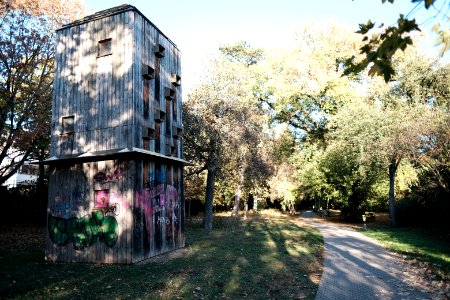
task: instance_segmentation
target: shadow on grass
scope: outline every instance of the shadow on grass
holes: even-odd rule
[[[161,262],[138,265],[102,265],[55,263],[43,262],[43,252],[38,250],[5,255],[0,258],[0,298],[95,298],[99,299],[115,297],[120,298],[146,298],[151,299],[174,298],[247,298],[251,299],[272,298],[286,299],[299,298],[314,298],[318,287],[319,279],[313,275],[321,272],[321,253],[323,245],[320,233],[311,229],[302,227],[283,216],[267,218],[258,215],[254,215],[245,220],[221,216],[215,217],[214,230],[209,235],[205,235],[200,223],[187,224],[187,256]]]
[[[398,227],[394,228],[390,227],[381,227],[368,230],[363,233],[378,240],[388,248],[393,251],[407,256],[409,258],[432,263],[447,276],[450,276],[450,242],[442,235],[442,230],[437,230],[406,227]]]

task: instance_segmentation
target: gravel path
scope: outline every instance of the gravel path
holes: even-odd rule
[[[352,229],[342,225],[322,221],[311,211],[305,211],[301,217],[303,221],[319,230],[323,236],[325,249],[324,269],[316,298],[320,300],[329,299],[434,299],[422,287],[411,281],[406,270],[398,257],[386,250],[375,241]]]

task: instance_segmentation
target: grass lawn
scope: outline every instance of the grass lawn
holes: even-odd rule
[[[221,215],[215,216],[213,232],[206,236],[201,227],[201,220],[187,224],[187,245],[180,255],[174,258],[157,260],[150,263],[131,265],[102,265],[71,263],[50,263],[43,260],[42,243],[26,243],[34,239],[26,238],[16,248],[11,236],[2,228],[0,239],[0,298],[16,298],[20,299],[43,298],[108,299],[112,298],[175,299],[207,299],[216,298],[235,299],[239,298],[258,299],[288,299],[297,298],[314,299],[320,279],[323,243],[318,231],[303,226],[293,218],[276,213],[251,214],[245,221],[242,217],[237,220]],[[16,239],[24,239],[24,236],[16,235]]]
[[[362,232],[368,236],[377,240],[389,249],[394,252],[402,254],[406,256],[410,259],[415,259],[421,262],[427,262],[432,270],[442,277],[444,276],[448,278],[450,275],[450,241],[446,240],[444,233],[436,230],[406,227],[401,227],[395,228],[382,226],[382,227],[371,228]]]

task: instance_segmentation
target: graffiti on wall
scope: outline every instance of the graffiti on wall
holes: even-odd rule
[[[94,206],[97,208],[104,208],[109,206],[110,194],[109,190],[107,189],[103,190],[95,190],[95,201]]]
[[[48,214],[48,228],[49,236],[52,242],[58,245],[65,245],[72,241],[74,249],[80,250],[90,246],[98,240],[104,242],[108,247],[112,247],[116,244],[118,237],[118,223],[114,216],[108,215],[107,214],[114,211],[115,207],[110,209],[93,211],[92,213],[80,218],[74,217],[68,219]]]
[[[180,212],[178,192],[174,186],[162,184],[151,185],[151,188],[145,188],[137,192],[136,193],[136,208],[140,209],[143,213],[143,217],[149,240],[153,238],[157,247],[161,246],[161,240],[162,236],[160,236],[161,226],[166,226],[166,239],[170,239],[173,234],[172,230],[176,230],[177,226],[172,226],[178,224],[178,216]],[[150,236],[154,233],[154,236]]]
[[[59,217],[66,218],[70,217],[71,209],[71,203],[75,206],[80,207],[78,206],[82,206],[82,204],[86,202],[86,192],[81,192],[77,190],[76,190],[71,193],[72,194],[64,195],[57,194],[54,201],[55,203],[54,214]]]
[[[123,178],[124,176],[124,171],[122,167],[118,167],[111,171],[100,171],[96,173],[93,177],[94,180],[98,183],[106,183],[116,181]]]
[[[158,212],[164,211],[173,213],[175,208],[179,208],[178,195],[176,188],[171,185],[167,185],[167,188],[164,184],[160,184],[151,188],[145,188],[140,191],[136,192],[136,207],[140,208],[143,210],[145,217],[150,216]],[[176,222],[176,216],[171,216],[168,222]]]

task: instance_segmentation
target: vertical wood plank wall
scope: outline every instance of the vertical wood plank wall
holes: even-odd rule
[[[133,185],[129,179],[134,172],[133,163],[129,161],[110,160],[82,164],[66,165],[51,168],[51,173],[49,184],[48,221],[47,227],[46,258],[53,261],[119,263],[131,263],[132,256],[130,244],[132,231],[132,222],[131,209],[133,194]],[[107,195],[106,200],[102,202],[97,197],[101,194]]]
[[[171,124],[161,124],[158,139],[152,137],[148,142],[148,151],[158,151],[164,155],[182,157],[182,141],[174,131],[182,127],[181,104],[181,86],[172,83],[173,75],[181,76],[180,53],[176,46],[136,10],[130,9],[58,30],[52,118],[51,156],[61,157],[91,152],[129,148],[144,148],[144,136],[149,128],[156,130],[155,117],[161,109],[166,115],[163,121]],[[79,163],[61,163],[51,166],[49,183],[48,224],[46,247],[46,259],[54,261],[94,262],[109,263],[133,263],[184,246],[184,207],[182,201],[182,166],[167,159],[158,161],[150,156],[141,158],[117,159]],[[159,92],[156,96],[155,79],[143,79],[141,67],[145,64],[155,69],[157,57],[154,52],[160,45],[164,48],[164,57],[160,57]],[[98,56],[98,42],[111,39],[111,55]],[[62,118],[74,116],[74,130],[69,132],[63,127]],[[149,117],[144,117],[144,95],[148,95]],[[176,91],[172,99],[166,97],[167,88]],[[144,84],[148,84],[149,92],[144,93]],[[161,142],[157,148],[156,141]]]
[[[56,73],[54,87],[51,154],[56,156],[137,146],[132,143],[133,119],[134,81],[136,67],[133,64],[133,11],[122,13],[63,29],[58,32],[56,60]],[[98,42],[110,38],[112,42],[112,54],[98,57]],[[75,129],[73,133],[68,134],[63,131],[61,118],[66,116],[74,116],[75,124]],[[73,148],[68,144],[68,140],[73,142]]]
[[[184,234],[181,230],[182,212],[180,208],[181,196],[179,189],[181,182],[175,182],[170,175],[173,169],[179,170],[179,166],[174,166],[170,164],[148,160],[137,161],[137,174],[135,184],[136,193],[133,216],[134,223],[133,246],[133,262],[148,258],[184,246]],[[155,49],[160,45],[165,48],[164,57],[160,58],[160,82],[159,95],[155,95],[155,80],[149,80],[149,102],[151,111],[161,110],[171,117],[171,111],[166,111],[165,98],[164,92],[166,87],[172,88],[171,78],[173,74],[180,75],[181,71],[179,61],[179,50],[139,14],[135,12],[135,31],[134,64],[137,68],[134,73],[137,79],[134,84],[135,90],[134,96],[136,123],[140,125],[135,135],[138,147],[143,148],[143,131],[149,128],[155,129],[155,121],[151,112],[149,118],[144,118],[144,87],[145,81],[141,76],[142,65],[148,65],[155,69],[156,61]],[[172,139],[171,133],[165,130],[166,126],[161,126],[160,137],[161,146],[159,148],[164,155],[166,141]],[[155,144],[157,139],[152,139],[149,144],[151,152],[157,150]],[[170,119],[171,123],[181,126],[181,119],[177,120]],[[181,93],[177,102],[181,111]],[[145,170],[151,174],[144,174]],[[145,182],[146,177],[151,180]],[[177,58],[172,58],[175,53]],[[146,163],[149,167],[145,167]]]

